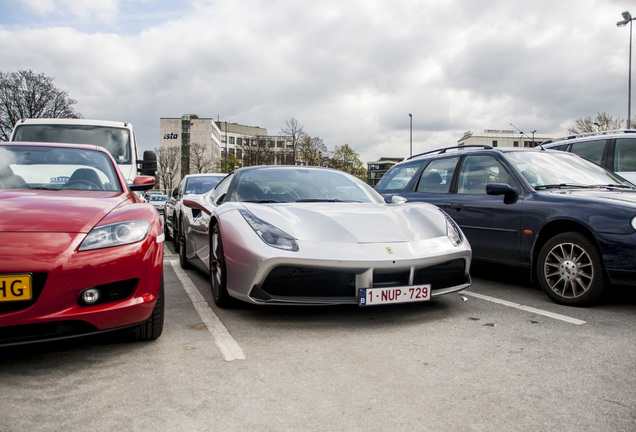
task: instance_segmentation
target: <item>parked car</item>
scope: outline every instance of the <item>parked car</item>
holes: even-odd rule
[[[199,174],[194,174],[186,175],[180,182],[178,186],[173,189],[164,206],[164,230],[167,239],[172,238],[175,249],[178,250],[179,246],[178,240],[179,238],[178,234],[183,213],[182,200],[184,195],[189,194],[203,194],[214,188],[227,174],[219,173],[203,173]]]
[[[179,256],[182,267],[195,266],[210,274],[213,299],[221,308],[231,305],[234,299],[256,304],[357,304],[361,306],[401,302],[426,301],[435,296],[468,288],[470,284],[469,270],[471,258],[470,246],[453,220],[434,206],[421,203],[387,204],[371,187],[354,177],[339,171],[316,167],[275,166],[241,168],[230,174],[213,190],[204,195],[186,195],[182,203],[192,211],[184,214],[181,246]]]
[[[168,199],[167,195],[163,194],[149,194],[151,195],[147,195],[148,199],[148,202],[153,205],[158,212],[159,214],[163,214],[164,212],[165,205]]]
[[[482,146],[455,152],[450,148],[432,151],[409,159],[391,168],[377,185],[376,190],[389,200],[396,195],[411,201],[432,203],[445,210],[459,224],[473,248],[473,260],[529,268],[546,294],[556,302],[569,305],[587,305],[597,301],[609,283],[636,285],[636,187],[610,171],[571,153],[538,149],[495,148]]]
[[[0,199],[2,210],[0,221],[0,345],[11,345],[81,336],[122,329],[130,329],[137,340],[155,339],[162,334],[164,311],[162,270],[164,239],[159,215],[151,205],[141,203],[134,191],[146,190],[154,186],[154,176],[135,177],[129,185],[110,154],[104,148],[87,145],[19,142],[1,142],[0,147]]]
[[[553,140],[545,141],[541,144],[544,148],[572,152],[617,173],[636,185],[636,130],[619,130],[617,131],[606,131],[570,136]]]

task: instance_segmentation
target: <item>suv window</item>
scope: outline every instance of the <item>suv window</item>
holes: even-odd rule
[[[458,193],[463,194],[486,194],[486,185],[492,183],[509,183],[510,181],[508,173],[498,160],[490,156],[484,155],[473,155],[465,158],[460,171],[458,183]]]
[[[616,140],[615,157],[615,170],[621,172],[631,172],[636,171],[636,139],[632,138],[619,138]]]
[[[602,140],[585,141],[572,144],[572,152],[584,158],[600,165],[601,164],[606,140],[602,138]]]
[[[436,193],[448,193],[458,159],[458,157],[453,157],[451,158],[437,159],[430,162],[423,172],[416,188],[417,192]]]

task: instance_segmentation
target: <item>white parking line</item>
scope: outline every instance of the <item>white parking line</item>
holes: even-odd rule
[[[193,304],[202,321],[212,336],[217,346],[224,357],[225,361],[242,360],[246,358],[242,349],[230,334],[207,303],[194,284],[176,261],[170,261],[175,273]]]
[[[462,294],[498,304],[541,315],[573,324],[578,325],[588,324],[586,321],[581,320],[563,315],[550,312],[504,300],[468,291],[464,291]]]

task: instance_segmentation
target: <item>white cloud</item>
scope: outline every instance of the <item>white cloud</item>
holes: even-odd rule
[[[153,1],[118,1],[102,2],[30,0],[28,6],[58,16],[64,11],[74,19],[24,22],[19,27],[0,21],[0,71],[31,69],[55,77],[55,84],[78,101],[77,108],[87,117],[133,121],[145,149],[158,146],[159,117],[178,117],[186,113],[264,127],[274,135],[291,116],[299,120],[309,134],[322,137],[329,148],[348,143],[366,161],[408,154],[409,113],[413,114],[414,152],[447,145],[454,145],[464,131],[509,127],[509,123],[542,133],[564,133],[567,122],[603,111],[618,117],[626,117],[628,31],[614,26],[625,6],[600,0],[535,1],[530,4],[500,1],[473,2],[466,0],[446,2],[406,0],[387,1],[325,1],[308,4],[287,0],[228,0],[183,2]],[[59,12],[49,12],[53,3]],[[115,22],[129,20],[124,27]]]

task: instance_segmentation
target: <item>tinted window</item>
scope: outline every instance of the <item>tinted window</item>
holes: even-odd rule
[[[459,158],[457,156],[452,158],[437,159],[430,162],[422,173],[416,189],[418,192],[435,193],[448,193],[456,165]]]
[[[615,170],[621,172],[629,171],[632,172],[636,172],[636,139],[632,138],[620,138],[616,140],[615,161]]]
[[[572,152],[584,158],[601,165],[602,159],[605,143],[605,139],[602,140],[589,141],[574,143],[572,145]]]

